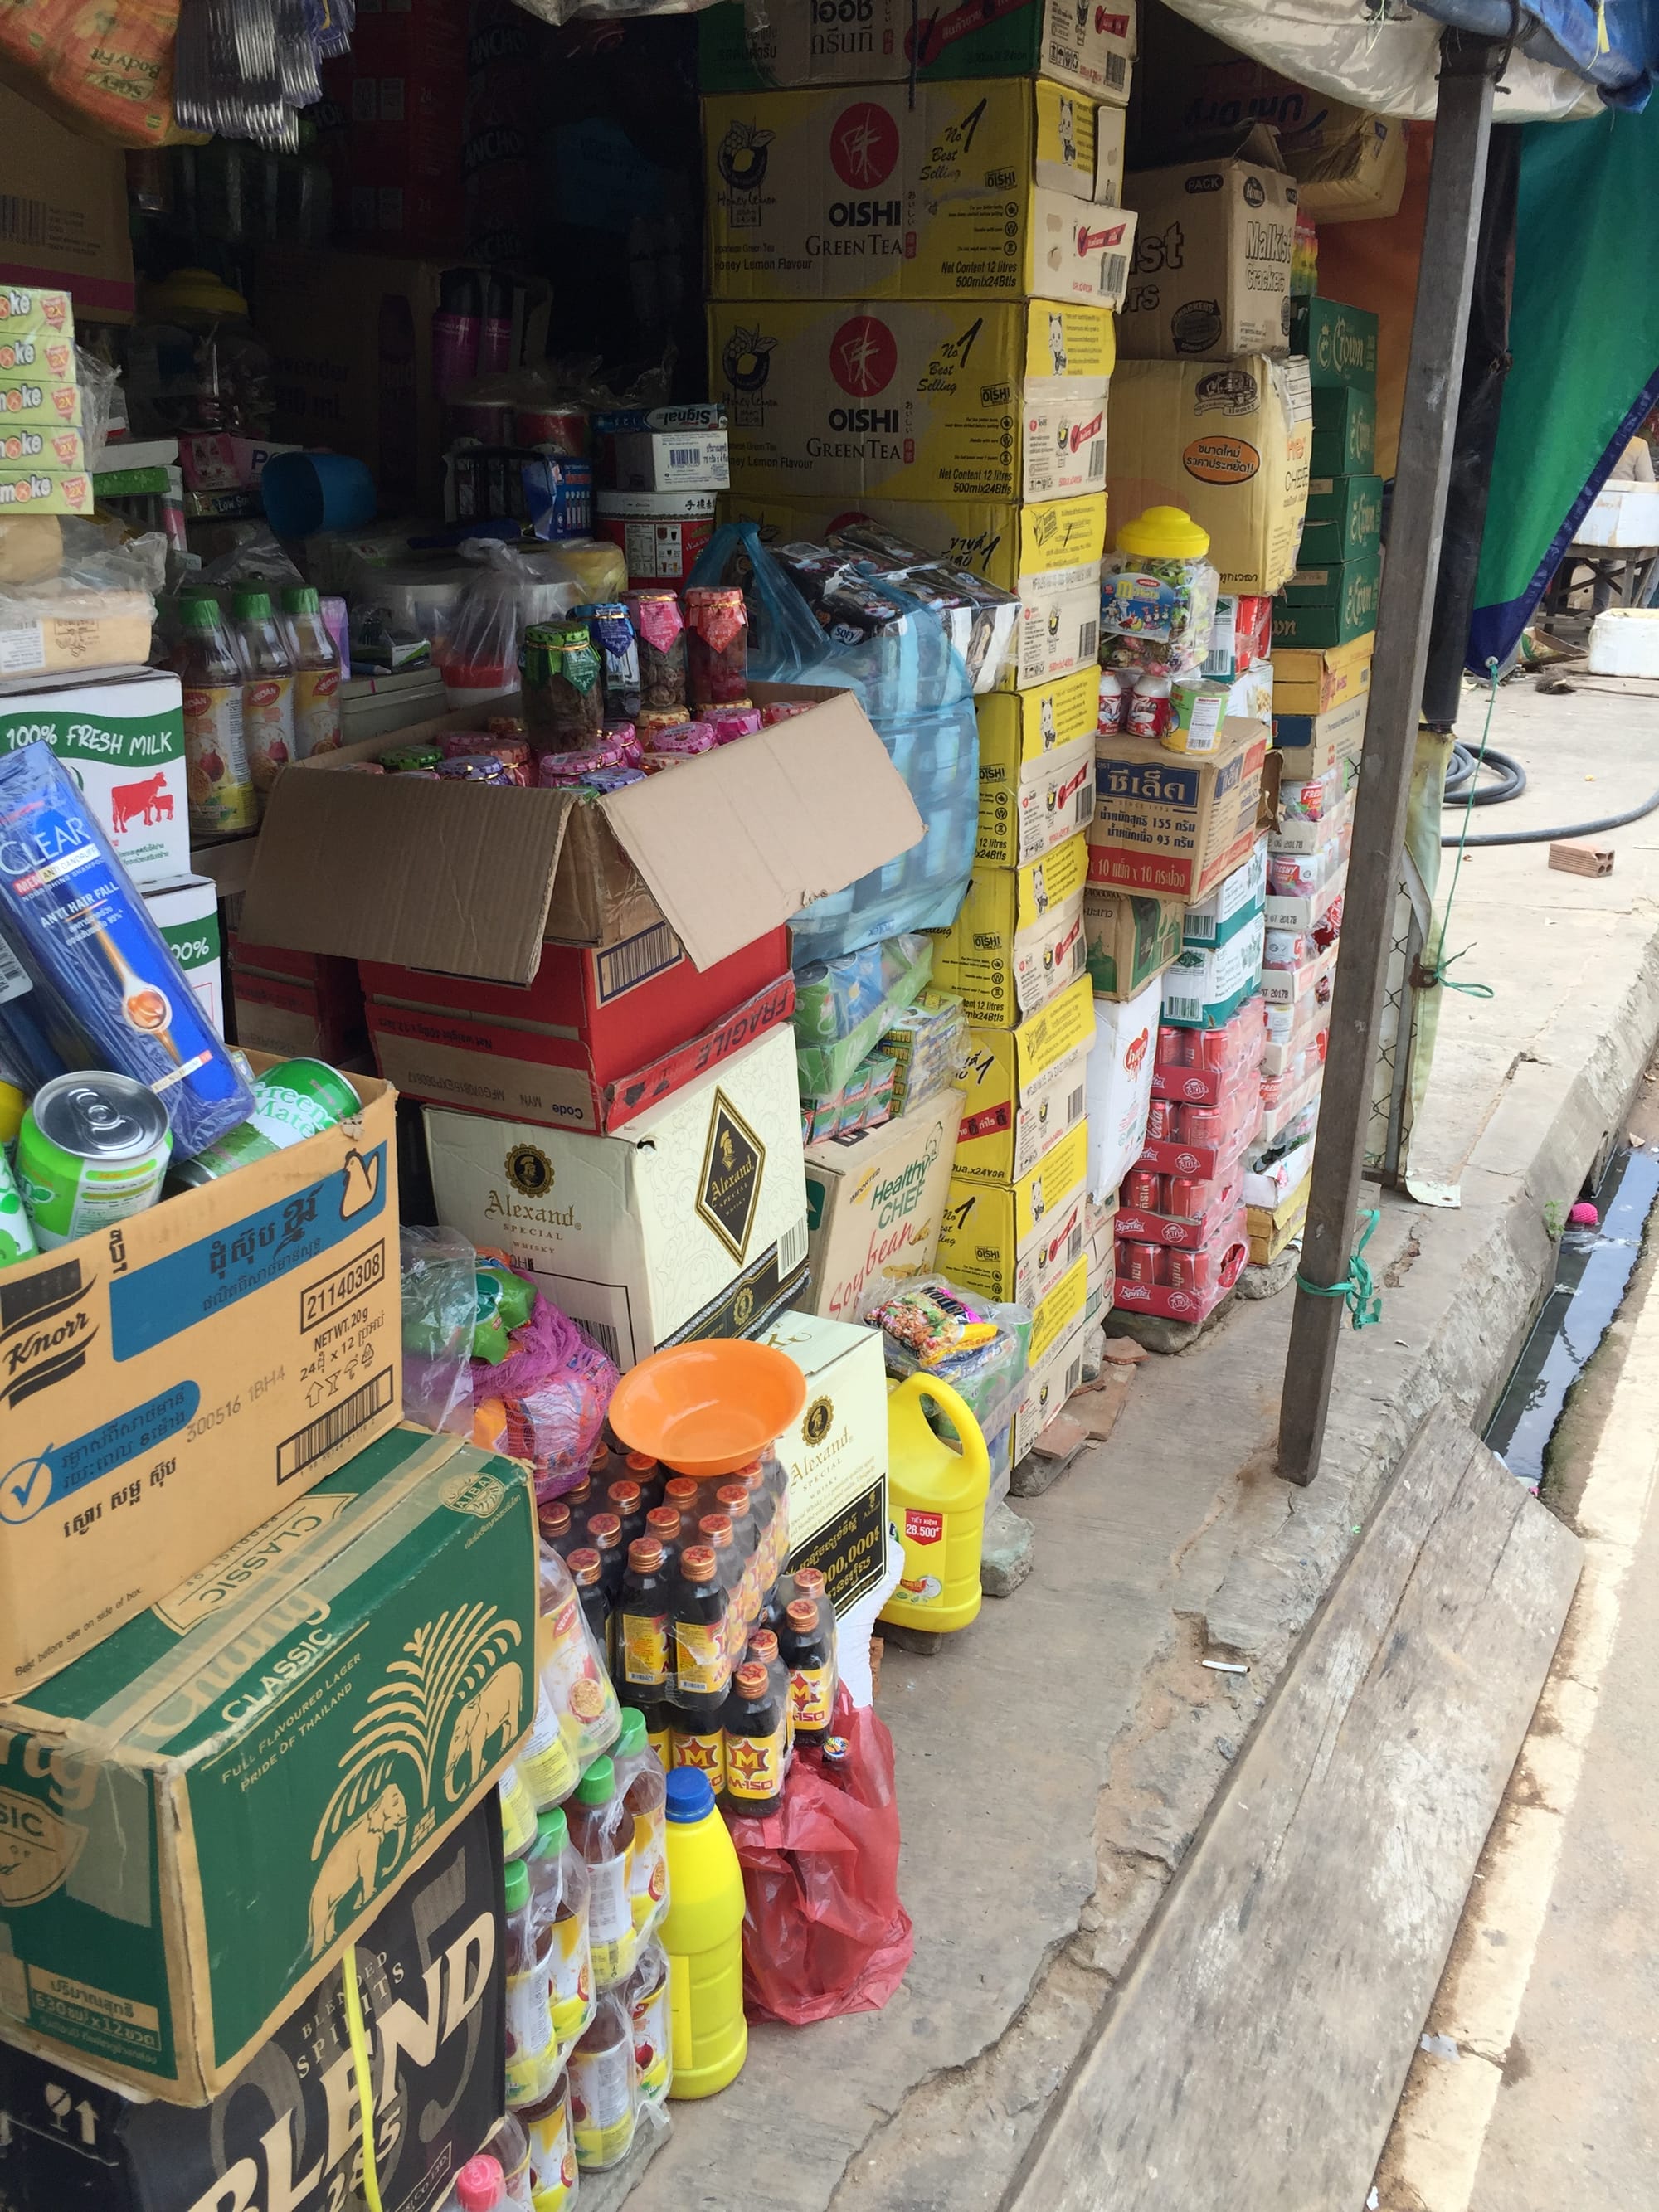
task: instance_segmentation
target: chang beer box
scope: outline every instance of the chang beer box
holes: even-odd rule
[[[1244,354],[1282,352],[1288,343],[1291,260],[1296,230],[1297,185],[1282,167],[1273,132],[1258,125],[1248,132],[1232,156],[1130,173],[1124,184],[1126,202],[1139,214],[1133,277],[1121,314],[1120,340],[1127,357],[1229,361]]]
[[[1272,595],[1294,570],[1310,473],[1313,420],[1306,362],[1253,355],[1227,362],[1125,360],[1112,379],[1107,491],[1115,513],[1132,515],[1155,503],[1176,506],[1190,514],[1211,536],[1210,556],[1226,594]]]
[[[963,1098],[953,1170],[957,1178],[992,1184],[1012,1184],[1082,1121],[1085,1110],[1085,1063],[1095,1036],[1095,1011],[1086,976],[1061,992],[1050,1004],[1012,1029],[970,1028],[957,1079]]]
[[[1085,973],[1086,951],[1083,927],[1083,895],[1090,866],[1087,838],[1080,834],[1042,856],[1016,868],[976,867],[953,924],[936,937],[933,970],[935,986],[960,994],[971,1025],[1009,1027],[1039,1009]]]
[[[1106,501],[1099,493],[1018,504],[999,500],[775,498],[756,495],[746,488],[730,501],[732,519],[755,520],[765,538],[834,536],[837,529],[867,520],[1018,596],[1019,605],[1014,651],[995,688],[999,693],[1041,691],[1075,672],[1097,669],[1099,608],[1099,565],[1105,547]],[[1048,708],[1055,725],[1081,732],[1080,710],[1074,703],[1063,708],[1056,693]],[[1098,717],[1097,695],[1091,694],[1089,727]]]
[[[1180,957],[1185,908],[1180,900],[1106,889],[1091,884],[1085,891],[1084,911],[1086,958],[1091,988],[1098,998],[1119,1001],[1133,997]]]
[[[1347,562],[1376,553],[1381,545],[1384,489],[1382,478],[1375,476],[1311,477],[1298,560],[1298,569]]]
[[[428,1108],[424,1120],[437,1218],[481,1246],[501,1249],[624,1370],[663,1345],[711,1336],[756,1335],[805,1288],[809,1240],[793,1032],[787,1027],[771,1031],[706,1077],[630,1120],[620,1133],[600,1136]]]
[[[1033,860],[1085,827],[1093,812],[1093,750],[1098,709],[1098,679],[1092,665],[1022,692],[987,695],[977,702],[980,798],[975,860],[1000,866],[1015,866]]]
[[[858,0],[851,7],[779,8],[768,0],[743,0],[708,9],[700,18],[700,79],[704,92],[750,91],[763,87],[922,82],[986,77],[1044,77],[1121,106],[1127,103],[1137,28],[1134,0],[1110,7],[1079,5],[1079,0],[1011,0],[994,7],[966,6],[918,15],[909,0]]]
[[[1096,103],[1049,82],[1007,79],[908,88],[794,91],[707,97],[702,105],[712,295],[719,299],[919,299],[1050,295],[1052,276],[1043,244],[1050,228],[1101,229],[1103,256],[1115,249],[1127,265],[1115,272],[1088,263],[1092,286],[1115,298],[1126,280],[1131,225],[1120,212],[1106,218],[1091,208],[1098,185],[1115,201],[1121,179],[1123,113],[1114,107],[1103,112],[1109,144],[1098,148]]]
[[[1020,501],[1063,499],[1102,487],[1107,384],[1115,361],[1109,302],[1060,305],[1045,299],[894,302],[869,307],[852,301],[710,303],[711,392],[727,407],[734,485],[746,496]]]
[[[759,1340],[787,1354],[801,1370],[806,1384],[806,1403],[796,1424],[779,1439],[775,1449],[787,1475],[791,1571],[811,1565],[821,1571],[836,1616],[842,1616],[878,1583],[884,1565],[888,1469],[887,1384],[879,1332],[849,1322],[797,1311],[779,1316]]]
[[[1088,1161],[1087,1132],[1079,1123],[1041,1156],[1033,1167],[1010,1185],[991,1185],[953,1176],[938,1246],[938,1267],[949,1279],[994,1298],[1014,1298],[1023,1261],[1042,1251],[1047,1255],[1044,1273],[1057,1257],[1054,1249],[1057,1231],[1063,1229],[1068,1243],[1073,1220],[1078,1224],[1079,1253],[1082,1250],[1083,1216],[1079,1205]]]
[[[0,1697],[29,1694],[284,1504],[298,1499],[398,1419],[401,1393],[395,1094],[380,1080],[354,1075],[360,1113],[222,1176],[0,1272],[0,1384],[8,1474],[0,1476]]]
[[[926,1099],[906,1114],[874,1127],[808,1146],[805,1157],[810,1281],[801,1304],[810,1311],[838,1320],[860,1321],[866,1291],[878,1276],[927,1273],[933,1265],[941,1216],[952,1167],[963,1103],[961,1093],[951,1090]]]
[[[48,744],[73,775],[124,866],[140,889],[188,877],[191,866],[181,684],[174,674],[149,673],[35,688],[0,696],[0,753],[37,742]]]
[[[222,1036],[224,1029],[222,951],[216,885],[206,878],[190,875],[179,883],[159,885],[144,892],[145,904],[170,951],[217,1033]]]
[[[0,1705],[5,1848],[0,1857],[0,2021],[4,2039],[174,2103],[200,2104],[228,2086],[287,2016],[316,1989],[400,1883],[416,1873],[506,1765],[532,1721],[537,1679],[538,1579],[535,1508],[526,1468],[459,1441],[405,1425],[391,1432],[135,1617],[42,1688]]]
[[[1322,567],[1299,566],[1273,607],[1273,639],[1274,647],[1335,647],[1375,631],[1380,603],[1382,555],[1376,550],[1357,559]]]
[[[354,2179],[361,2160],[361,2124],[340,1961],[307,2002],[291,2011],[236,2078],[211,2103],[194,2109],[134,2099],[65,2070],[59,2061],[0,2044],[0,2200],[13,2212],[153,2212],[162,2205],[221,2212],[240,2203],[250,2212],[320,2212],[362,2203]],[[386,2207],[436,2207],[445,2203],[459,2167],[483,2147],[499,2117],[505,2055],[501,1820],[493,1796],[483,1797],[416,1872],[383,1894],[356,1954],[376,2129],[380,2196]]]

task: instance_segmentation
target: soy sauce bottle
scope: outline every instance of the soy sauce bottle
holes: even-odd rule
[[[775,1808],[783,1794],[787,1745],[787,1698],[781,1698],[766,1666],[757,1660],[744,1663],[736,1672],[725,1713],[726,1773],[722,1805],[728,1813],[762,1815]]]
[[[602,1582],[602,1561],[598,1550],[585,1545],[570,1551],[565,1562],[576,1589],[588,1627],[601,1654],[609,1663],[611,1642],[611,1605]]]
[[[679,1562],[679,1578],[674,1592],[674,1680],[671,1702],[686,1721],[688,1733],[704,1733],[719,1724],[730,1685],[730,1662],[726,1631],[728,1597],[721,1584],[715,1552],[711,1547],[697,1543],[684,1549]]]
[[[635,1540],[644,1534],[647,1511],[638,1484],[629,1479],[620,1479],[607,1485],[605,1494],[607,1510],[617,1516],[620,1525],[622,1545],[625,1553]]]
[[[645,1535],[632,1542],[616,1617],[616,1670],[618,1685],[629,1695],[665,1696],[671,1680],[673,1633],[673,1584],[662,1546],[654,1536]]]
[[[829,1735],[836,1688],[833,1631],[821,1624],[819,1602],[811,1598],[797,1598],[787,1606],[785,1627],[780,1637],[780,1651],[789,1671],[795,1742],[799,1744],[821,1745]]]

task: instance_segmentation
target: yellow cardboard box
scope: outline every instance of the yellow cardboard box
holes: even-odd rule
[[[1006,1028],[1038,1010],[1085,972],[1086,953],[1083,928],[1083,894],[1088,870],[1088,839],[1081,834],[1019,867],[976,867],[953,925],[936,936],[933,976],[937,987],[961,994],[970,1024]]]
[[[1087,1172],[1087,1127],[1079,1124],[1070,1130],[1015,1182],[988,1185],[954,1175],[944,1212],[937,1253],[939,1267],[950,1279],[996,1298],[1011,1299],[1017,1295],[1021,1262],[1053,1241],[1058,1229],[1065,1228],[1069,1237],[1075,1200],[1079,1260],[1085,1232],[1081,1204]]]
[[[1115,202],[1121,180],[1123,112],[1096,104],[1052,82],[1012,78],[909,88],[841,88],[714,95],[702,101],[711,296],[732,300],[1006,297],[1021,294],[1112,301],[1121,292],[1127,270],[1110,265],[1132,250],[1121,210],[1107,219],[1089,211],[1098,191]],[[1057,204],[1069,228],[1100,230],[1100,250],[1051,269],[1039,248]]]
[[[1098,682],[1092,665],[1021,693],[986,695],[978,701],[979,814],[976,860],[1001,866],[1015,866],[1036,857],[1085,828],[1094,809],[1094,739],[1097,717]]]
[[[1081,1382],[1084,1349],[1087,1334],[1087,1321],[1080,1317],[1051,1349],[1040,1366],[1028,1366],[1024,1401],[1015,1413],[1011,1444],[1012,1459],[1017,1462],[1029,1454],[1048,1424],[1065,1410],[1067,1401]]]
[[[1051,501],[1098,489],[1103,481],[1106,384],[1115,361],[1111,313],[1098,307],[1003,300],[973,302],[714,302],[709,308],[711,394],[727,406],[733,480],[749,495]]]
[[[956,1081],[964,1097],[953,1172],[958,1177],[985,1183],[1009,1183],[1027,1172],[1054,1145],[1083,1122],[1085,1108],[1085,1066],[1095,1036],[1094,1000],[1085,976],[1066,988],[1049,1005],[1012,1029],[971,1028]]]
[[[1226,593],[1276,593],[1294,571],[1307,495],[1312,434],[1311,399],[1306,362],[1254,355],[1224,363],[1194,361],[1123,361],[1113,377],[1107,484],[1113,514],[1121,523],[1158,504],[1171,504],[1189,513],[1211,535],[1210,554]]]
[[[1285,649],[1273,653],[1273,705],[1275,718],[1291,714],[1322,717],[1339,707],[1359,699],[1369,690],[1376,633],[1373,630],[1341,646],[1322,649]]]

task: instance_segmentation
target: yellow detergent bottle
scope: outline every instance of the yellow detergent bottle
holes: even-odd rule
[[[905,1561],[899,1585],[880,1615],[882,1621],[932,1631],[956,1631],[972,1622],[981,1608],[981,1564],[990,1470],[988,1449],[977,1420],[961,1396],[943,1381],[917,1372],[889,1392],[889,1498],[902,1536]],[[925,1409],[929,1401],[950,1419],[961,1448],[948,1445],[930,1426]]]
[[[748,2029],[743,2007],[742,1933],[744,1908],[742,1874],[729,1833],[717,1810],[707,1776],[700,1769],[682,1766],[667,1776],[666,1833],[670,1904],[658,1937],[669,1959],[672,2050],[672,2100],[708,2097],[729,2085],[745,2063]]]

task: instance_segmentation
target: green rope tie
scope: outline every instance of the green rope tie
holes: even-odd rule
[[[1381,1318],[1382,1301],[1369,1266],[1361,1255],[1380,1221],[1380,1211],[1373,1208],[1362,1214],[1363,1224],[1344,1276],[1333,1285],[1321,1285],[1311,1282],[1299,1271],[1295,1279],[1298,1288],[1310,1295],[1322,1297],[1343,1297],[1348,1304],[1351,1327],[1355,1332],[1377,1322]]]
[[[1474,948],[1471,945],[1448,957],[1443,948],[1468,836],[1479,775],[1486,754],[1498,694],[1498,664],[1494,657],[1486,661],[1489,696],[1482,737],[1468,784],[1462,821],[1460,829],[1453,875],[1441,921],[1437,949],[1434,959],[1421,963],[1422,988],[1438,986],[1478,999],[1492,1000],[1494,990],[1485,983],[1457,980],[1449,976],[1449,967]]]

